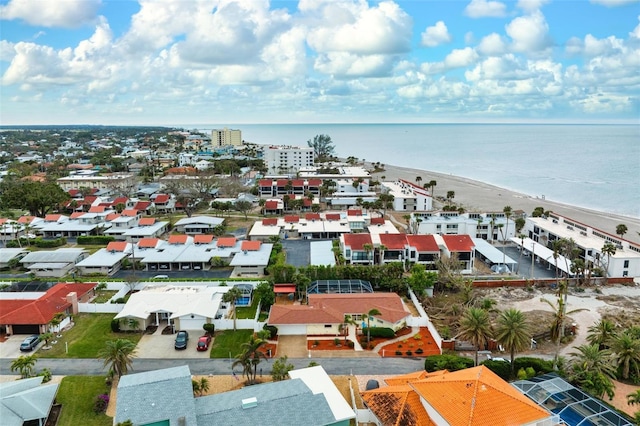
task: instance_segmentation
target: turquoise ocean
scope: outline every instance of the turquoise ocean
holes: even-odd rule
[[[535,124],[249,124],[201,125],[177,126],[206,132],[212,129],[226,127],[241,130],[243,139],[248,142],[263,144],[306,146],[308,140],[319,134],[329,135],[334,143],[336,155],[343,157],[354,156],[362,160],[456,175],[484,182],[529,195],[576,206],[640,218],[640,125],[557,125]],[[422,179],[429,181],[426,174]]]

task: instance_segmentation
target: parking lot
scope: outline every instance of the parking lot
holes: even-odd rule
[[[281,242],[286,253],[287,257],[287,263],[296,267],[304,267],[310,264],[310,240],[282,240]],[[313,241],[319,241],[318,239]]]

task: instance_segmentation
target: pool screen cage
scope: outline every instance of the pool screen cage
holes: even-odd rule
[[[326,294],[349,293],[373,293],[373,289],[370,282],[361,280],[319,280],[311,283],[308,289],[308,294]]]

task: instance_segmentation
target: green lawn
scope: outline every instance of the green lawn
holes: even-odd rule
[[[114,295],[118,293],[117,291],[113,290],[99,290],[96,297],[92,302],[93,303],[105,303],[109,301]]]
[[[232,358],[241,353],[242,351],[241,345],[244,343],[249,341],[250,337],[253,333],[253,330],[247,329],[234,331],[232,330],[225,330],[220,332],[216,332],[214,340],[210,354],[210,358],[229,358],[230,352]]]
[[[237,319],[254,319],[255,317],[259,301],[254,297],[250,306],[242,307],[236,307]]]
[[[67,376],[62,379],[56,398],[59,403],[62,404],[62,410],[58,422],[58,426],[74,426],[78,425],[89,426],[111,426],[114,420],[104,414],[96,414],[92,411],[95,398],[100,394],[109,393],[109,389],[105,384],[105,376]]]
[[[110,325],[115,314],[97,314],[93,313],[89,314],[78,314],[75,318],[75,325],[70,329],[62,333],[63,337],[56,339],[59,341],[49,350],[38,350],[38,356],[44,358],[98,358],[98,352],[105,346],[105,341],[121,338],[130,340],[137,344],[141,337],[141,333],[112,333]],[[65,354],[65,342],[68,346],[68,354]]]

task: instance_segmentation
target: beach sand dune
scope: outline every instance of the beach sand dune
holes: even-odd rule
[[[501,212],[504,206],[511,206],[512,210],[523,210],[526,214],[530,215],[536,207],[542,207],[546,211],[551,211],[600,230],[615,236],[617,224],[625,224],[629,231],[624,235],[624,239],[640,244],[640,217],[631,217],[593,210],[538,198],[463,177],[429,171],[390,165],[385,165],[385,170],[374,174],[375,179],[380,179],[383,175],[388,182],[401,178],[415,183],[415,178],[419,176],[423,179],[419,184],[423,185],[432,180],[436,181],[434,192],[436,198],[440,196],[444,197],[448,191],[455,191],[454,202],[468,211],[489,212]],[[367,168],[372,171],[374,167],[367,163]],[[435,207],[441,207],[438,202]]]

